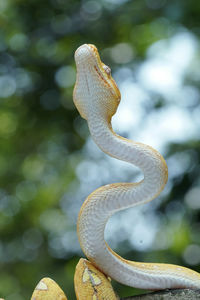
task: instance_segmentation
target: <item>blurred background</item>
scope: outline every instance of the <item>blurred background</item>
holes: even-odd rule
[[[92,43],[98,46],[103,62],[112,68],[112,73],[121,91],[122,100],[117,113],[113,120],[114,130],[122,136],[149,144],[161,152],[167,161],[169,169],[169,180],[164,191],[156,200],[144,206],[124,211],[111,218],[106,229],[106,238],[111,247],[125,258],[139,261],[176,263],[200,271],[200,83],[200,2],[193,0],[131,0],[49,0],[45,1],[33,0],[0,0],[0,7],[0,269],[0,297],[4,297],[8,300],[22,300],[29,299],[36,284],[43,276],[48,276],[56,280],[71,300],[75,299],[73,283],[74,270],[79,258],[83,256],[76,236],[76,220],[81,205],[89,193],[103,184],[124,181],[135,181],[142,178],[140,171],[134,167],[108,157],[100,151],[91,139],[86,122],[79,115],[73,104],[72,95],[76,72],[73,55],[77,47],[84,43]],[[114,287],[121,297],[143,292],[113,282]]]

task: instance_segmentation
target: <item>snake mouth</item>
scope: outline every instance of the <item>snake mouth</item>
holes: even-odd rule
[[[85,44],[89,49],[91,54],[93,55],[96,61],[96,66],[95,68],[97,72],[110,87],[111,87],[113,95],[115,95],[117,99],[117,103],[119,103],[121,98],[121,95],[119,90],[114,80],[111,75],[111,71],[110,67],[109,67],[102,62],[98,51],[96,47],[92,44]]]
[[[106,72],[108,76],[111,76],[111,71],[110,67],[109,67],[102,62],[99,55],[97,48],[92,44],[87,44],[87,45],[95,56],[97,60],[98,65],[102,72]]]

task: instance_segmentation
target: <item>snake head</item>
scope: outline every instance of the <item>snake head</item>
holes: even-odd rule
[[[88,44],[84,44],[77,49],[75,53],[75,59],[77,71],[77,75],[73,95],[73,99],[76,106],[80,114],[83,118],[87,120],[91,117],[94,117],[96,114],[109,119],[115,114],[121,98],[120,92],[114,80],[111,75],[111,71],[109,67],[104,64],[101,60],[97,49],[94,45]]]

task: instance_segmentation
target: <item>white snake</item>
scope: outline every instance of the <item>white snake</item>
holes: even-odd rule
[[[120,257],[109,248],[104,239],[104,230],[108,218],[116,212],[120,210],[150,201],[160,194],[166,183],[167,179],[167,167],[164,159],[158,152],[149,146],[123,138],[114,133],[111,126],[111,118],[116,111],[120,100],[120,93],[110,73],[110,69],[101,62],[98,52],[95,46],[86,44],[78,48],[75,54],[75,58],[77,69],[77,78],[74,93],[74,102],[82,117],[87,120],[90,132],[93,139],[102,150],[109,155],[116,158],[133,164],[141,169],[144,175],[144,179],[140,182],[136,183],[121,183],[111,184],[101,187],[92,193],[86,200],[81,209],[78,220],[78,230],[79,240],[83,251],[90,261],[103,272],[120,283],[130,286],[145,289],[154,289],[177,288],[185,287],[192,288],[200,288],[200,276],[198,273],[186,268],[174,265],[151,263],[140,263],[126,260]]]
[[[144,144],[128,140],[118,135],[112,130],[111,123],[111,119],[117,109],[120,99],[120,93],[116,84],[111,76],[111,72],[109,68],[101,62],[97,49],[94,45],[84,44],[75,51],[75,58],[77,70],[77,75],[73,98],[76,106],[82,117],[87,120],[90,132],[93,139],[102,150],[109,155],[116,158],[130,163],[138,167],[142,170],[144,177],[142,181],[135,183],[120,183],[110,184],[99,188],[89,195],[83,204],[80,211],[78,219],[78,234],[80,243],[83,251],[90,262],[82,259],[77,266],[75,276],[75,287],[77,299],[84,300],[102,300],[100,299],[112,300],[117,299],[107,279],[102,273],[123,284],[137,288],[157,290],[169,288],[200,288],[200,274],[187,268],[175,265],[154,263],[146,263],[130,261],[124,259],[111,250],[104,240],[104,231],[106,223],[111,215],[120,210],[151,201],[160,194],[167,181],[168,172],[166,163],[162,156],[155,150],[149,146]],[[55,285],[48,279],[44,279],[39,284],[32,297],[32,300],[53,299],[66,299],[64,295],[59,291],[60,298],[56,296]],[[51,295],[46,298],[41,295],[41,289],[45,283],[47,283],[48,289],[53,291]]]

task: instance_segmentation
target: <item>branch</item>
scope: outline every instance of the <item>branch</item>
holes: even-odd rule
[[[180,299],[185,300],[195,300],[200,299],[200,289],[196,290],[186,289],[175,289],[171,290],[168,290],[158,291],[150,293],[144,294],[138,296],[134,296],[126,298],[121,298],[121,300],[169,300],[171,299],[176,300]]]

